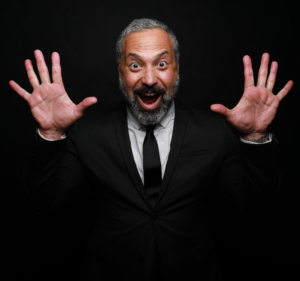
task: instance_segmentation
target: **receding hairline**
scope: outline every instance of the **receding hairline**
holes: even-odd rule
[[[126,55],[124,51],[124,47],[126,40],[127,37],[135,33],[140,33],[151,30],[158,29],[156,30],[161,30],[166,34],[168,35],[168,41],[172,42],[171,43],[171,48],[172,52],[170,53],[169,51],[166,50],[156,54],[155,56],[158,57],[160,57],[164,55],[164,54],[168,54],[172,59],[172,55],[171,53],[173,53],[175,59],[176,61],[176,55],[174,50],[173,41],[170,35],[163,29],[159,27],[154,27],[156,28],[150,28],[138,31],[134,31],[127,35],[123,38],[122,47],[122,56],[125,55],[125,60],[130,56],[132,56],[139,59],[142,57],[136,53],[132,52],[131,52]]]

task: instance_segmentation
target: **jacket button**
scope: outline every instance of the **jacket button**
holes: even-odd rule
[[[155,213],[151,213],[151,218],[152,220],[156,220],[157,218],[157,214]]]
[[[140,261],[144,261],[145,257],[144,259],[144,255],[140,254],[139,253],[138,258]]]

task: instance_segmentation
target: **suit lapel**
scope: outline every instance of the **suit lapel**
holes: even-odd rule
[[[181,104],[175,99],[175,116],[173,132],[172,136],[170,152],[169,155],[163,180],[156,203],[155,209],[156,209],[168,186],[170,180],[174,171],[181,148],[185,133],[188,116],[188,111],[186,107]]]
[[[151,209],[146,192],[146,191],[142,182],[136,166],[132,151],[131,146],[128,129],[127,118],[126,105],[127,104],[123,103],[112,113],[112,117],[114,125],[115,130],[119,144],[121,150],[123,155],[124,160],[127,166],[128,171],[138,191],[143,199],[150,209]]]

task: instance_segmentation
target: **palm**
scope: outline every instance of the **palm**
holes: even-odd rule
[[[277,97],[272,94],[268,89],[264,89],[258,88],[253,86],[253,87],[246,89],[240,101],[236,107],[232,109],[232,124],[240,131],[245,133],[258,132],[264,132],[275,117],[277,109],[279,105],[279,101]]]
[[[33,116],[39,125],[39,128],[45,131],[52,130],[63,131],[78,119],[83,116],[84,110],[89,106],[97,102],[96,98],[91,97],[83,100],[80,104],[76,105],[72,102],[66,92],[62,80],[59,56],[56,52],[52,54],[52,75],[53,83],[51,83],[47,67],[42,54],[40,51],[36,50],[35,55],[39,73],[42,82],[40,85],[29,59],[25,61],[25,65],[29,80],[33,88],[33,92],[31,95],[23,89],[16,83],[14,81],[10,81],[10,86],[21,96],[28,102]]]
[[[43,128],[45,130],[53,126],[57,128],[65,128],[71,125],[76,119],[76,105],[71,101],[66,92],[62,84],[48,83],[50,84],[43,84],[34,90],[30,97],[28,101],[33,115],[35,119]]]
[[[267,82],[268,67],[269,59],[269,54],[263,54],[261,65],[259,72],[257,86],[254,85],[253,73],[251,63],[250,57],[246,56],[244,58],[244,64],[245,86],[243,95],[238,104],[231,110],[220,104],[211,105],[212,110],[225,116],[226,120],[234,126],[242,135],[261,134],[265,134],[269,125],[270,125],[276,114],[280,102],[287,94],[294,83],[290,80],[283,89],[275,96],[272,92],[276,78],[276,74],[278,66],[276,62],[272,63],[270,74]]]

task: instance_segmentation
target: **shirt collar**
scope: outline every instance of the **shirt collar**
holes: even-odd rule
[[[167,113],[159,123],[158,125],[163,126],[161,127],[166,128],[170,121],[174,120],[175,116],[175,109],[174,102],[173,100],[171,106],[169,109]],[[143,127],[144,127],[133,114],[127,105],[127,113],[128,123],[132,124],[137,130],[139,130]]]

